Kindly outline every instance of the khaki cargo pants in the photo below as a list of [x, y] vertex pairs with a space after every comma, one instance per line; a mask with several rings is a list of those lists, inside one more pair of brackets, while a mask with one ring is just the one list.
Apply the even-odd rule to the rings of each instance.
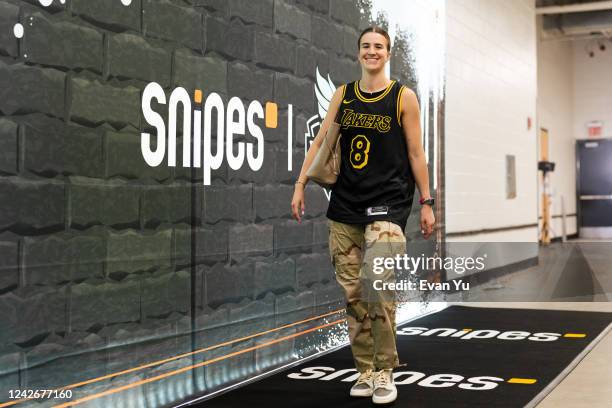
[[330, 229], [329, 244], [332, 262], [335, 267], [337, 281], [343, 288], [347, 304], [347, 321], [352, 352], [357, 370], [363, 372], [369, 369], [377, 370], [397, 367], [399, 363], [396, 346], [395, 301], [395, 294], [388, 290], [384, 291], [372, 290], [373, 281], [395, 282], [395, 273], [394, 269], [385, 269], [382, 273], [378, 267], [377, 273], [373, 273], [374, 257], [394, 257], [398, 254], [404, 255], [406, 242], [403, 231], [398, 225], [388, 221], [378, 221], [368, 224], [346, 224], [330, 220], [328, 224]]

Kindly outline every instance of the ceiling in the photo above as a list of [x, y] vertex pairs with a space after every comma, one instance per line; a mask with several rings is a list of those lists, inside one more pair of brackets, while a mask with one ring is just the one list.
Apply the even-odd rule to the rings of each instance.
[[607, 1], [605, 0], [536, 0], [536, 7], [556, 6], [565, 5], [577, 4], [588, 3], [594, 3], [603, 1]]
[[567, 39], [612, 38], [612, 1], [606, 0], [536, 0], [536, 10], [544, 7], [561, 6], [568, 6], [592, 3], [607, 3], [600, 6], [607, 8], [603, 10], [586, 11], [578, 12], [568, 10], [554, 10], [554, 13], [542, 14], [542, 33], [544, 39]]

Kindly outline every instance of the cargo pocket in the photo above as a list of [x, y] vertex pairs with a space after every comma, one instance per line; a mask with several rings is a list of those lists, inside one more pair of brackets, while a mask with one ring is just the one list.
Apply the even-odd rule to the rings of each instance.
[[338, 253], [338, 244], [333, 231], [331, 222], [328, 222], [329, 231], [328, 240], [329, 252], [332, 265], [335, 270], [336, 262], [335, 260]]

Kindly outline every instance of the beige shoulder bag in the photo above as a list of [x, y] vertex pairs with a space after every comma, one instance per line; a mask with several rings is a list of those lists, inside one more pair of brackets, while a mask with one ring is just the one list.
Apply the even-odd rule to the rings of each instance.
[[341, 150], [340, 145], [340, 123], [333, 122], [327, 131], [320, 147], [311, 165], [306, 174], [309, 180], [311, 180], [323, 187], [328, 188], [335, 184], [340, 171]]
[[[311, 165], [306, 174], [309, 180], [311, 180], [325, 188], [330, 188], [336, 183], [340, 170], [341, 155], [340, 138], [341, 137], [339, 120], [340, 108], [334, 121], [327, 130], [321, 145]], [[343, 88], [343, 96], [346, 89], [347, 88]]]

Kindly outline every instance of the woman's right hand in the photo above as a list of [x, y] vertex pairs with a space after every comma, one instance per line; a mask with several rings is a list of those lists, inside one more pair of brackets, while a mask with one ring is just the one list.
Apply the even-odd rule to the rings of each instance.
[[295, 186], [293, 197], [291, 202], [291, 206], [292, 216], [301, 224], [301, 218], [304, 214], [305, 207], [304, 188], [303, 184], [298, 183]]

